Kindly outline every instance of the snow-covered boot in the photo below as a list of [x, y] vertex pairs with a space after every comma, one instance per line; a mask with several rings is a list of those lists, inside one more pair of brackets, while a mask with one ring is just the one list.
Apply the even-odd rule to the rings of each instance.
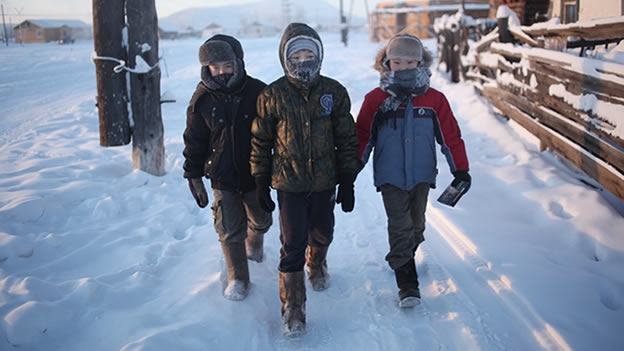
[[412, 307], [420, 303], [421, 294], [420, 296], [418, 278], [414, 259], [410, 259], [407, 263], [395, 270], [395, 276], [398, 288], [399, 288], [399, 306], [403, 308]]
[[244, 243], [233, 243], [229, 244], [221, 243], [227, 270], [227, 285], [223, 293], [225, 298], [232, 300], [244, 300], [248, 294], [250, 282], [247, 258]]
[[329, 286], [329, 276], [326, 259], [328, 247], [317, 247], [307, 246], [306, 263], [306, 270], [308, 274], [308, 278], [312, 287], [316, 291], [326, 290]]
[[252, 233], [248, 233], [248, 235], [245, 242], [247, 258], [250, 260], [258, 262], [262, 262], [263, 258], [263, 244], [264, 234], [259, 234], [254, 232]]
[[306, 333], [306, 320], [305, 305], [306, 299], [305, 274], [302, 270], [298, 272], [279, 272], [279, 279], [280, 299], [282, 303], [281, 313], [282, 315], [282, 327], [283, 335], [289, 337], [294, 337], [302, 335]]

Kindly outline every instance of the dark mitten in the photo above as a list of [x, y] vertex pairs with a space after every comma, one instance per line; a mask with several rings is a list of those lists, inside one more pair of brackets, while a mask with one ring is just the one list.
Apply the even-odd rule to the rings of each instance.
[[202, 180], [201, 178], [188, 178], [188, 184], [193, 196], [197, 203], [200, 208], [205, 208], [208, 204], [208, 196]]
[[471, 185], [471, 177], [468, 171], [462, 170], [458, 170], [454, 172], [453, 171], [454, 179], [451, 184], [454, 188], [456, 186], [462, 181], [467, 183], [464, 193], [466, 193], [469, 189]]
[[275, 208], [275, 204], [271, 198], [270, 193], [271, 188], [270, 187], [270, 176], [255, 176], [256, 190], [256, 198], [260, 207], [267, 212], [272, 212]]
[[336, 198], [336, 203], [341, 205], [343, 212], [351, 212], [354, 208], [355, 199], [354, 194], [354, 175], [342, 175], [338, 186], [338, 190]]

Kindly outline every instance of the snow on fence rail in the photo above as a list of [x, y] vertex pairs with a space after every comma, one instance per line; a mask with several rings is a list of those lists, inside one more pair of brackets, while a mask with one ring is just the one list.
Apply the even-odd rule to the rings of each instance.
[[468, 80], [505, 116], [515, 121], [540, 139], [542, 150], [549, 148], [562, 155], [624, 202], [624, 16], [594, 21], [564, 25], [539, 23], [529, 27], [517, 26], [499, 26], [488, 34], [479, 33], [477, 22], [459, 14], [441, 19], [435, 26], [439, 46], [439, 67], [445, 66], [453, 81]]

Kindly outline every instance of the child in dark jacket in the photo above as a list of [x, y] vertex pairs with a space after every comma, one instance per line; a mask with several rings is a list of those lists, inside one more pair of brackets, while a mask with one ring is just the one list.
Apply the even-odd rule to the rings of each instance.
[[314, 29], [303, 23], [292, 23], [285, 28], [280, 44], [279, 55], [285, 74], [267, 86], [258, 99], [258, 118], [253, 122], [252, 135], [251, 170], [256, 179], [259, 202], [269, 213], [276, 207], [269, 194], [271, 186], [276, 189], [279, 208], [281, 249], [279, 267], [279, 287], [282, 304], [282, 326], [284, 335], [293, 336], [305, 333], [305, 304], [306, 298], [304, 265], [313, 290], [323, 290], [328, 287], [329, 279], [326, 260], [328, 249], [333, 239], [334, 225], [334, 202], [340, 203], [343, 211], [352, 212], [354, 205], [354, 181], [358, 163], [357, 153], [358, 143], [356, 128], [350, 110], [351, 104], [346, 89], [338, 81], [319, 74], [323, 57], [323, 48], [319, 35]]
[[385, 259], [394, 271], [399, 291], [399, 306], [412, 307], [420, 302], [420, 293], [414, 257], [419, 244], [424, 241], [425, 214], [429, 189], [435, 188], [437, 172], [436, 141], [439, 145], [454, 176], [453, 185], [463, 181], [470, 185], [469, 165], [459, 126], [444, 94], [429, 86], [430, 72], [429, 67], [432, 62], [432, 56], [417, 37], [407, 34], [399, 34], [390, 39], [386, 46], [378, 52], [374, 68], [380, 72], [380, 86], [366, 95], [356, 121], [359, 143], [359, 155], [362, 163], [366, 164], [373, 148], [374, 185], [381, 193], [388, 220], [389, 252]]
[[247, 258], [259, 262], [263, 260], [263, 237], [272, 224], [272, 216], [260, 207], [255, 196], [255, 183], [250, 171], [249, 159], [251, 146], [251, 124], [256, 114], [256, 98], [266, 84], [245, 74], [242, 46], [239, 41], [230, 36], [218, 34], [205, 41], [199, 49], [199, 58], [201, 65], [201, 79], [187, 109], [187, 124], [184, 133], [184, 176], [198, 205], [203, 208], [208, 205], [209, 199], [202, 178], [210, 179], [214, 197], [211, 208], [213, 213], [214, 227], [219, 237], [227, 269], [227, 284], [223, 295], [229, 300], [243, 300], [247, 295], [250, 282]]

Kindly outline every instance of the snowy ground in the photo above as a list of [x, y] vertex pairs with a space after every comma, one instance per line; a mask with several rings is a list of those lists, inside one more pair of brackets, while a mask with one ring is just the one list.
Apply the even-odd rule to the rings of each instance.
[[[425, 242], [416, 256], [423, 296], [423, 304], [412, 310], [399, 310], [393, 274], [383, 259], [387, 251], [386, 220], [380, 196], [373, 188], [371, 165], [367, 166], [356, 182], [356, 209], [347, 215], [336, 209], [336, 234], [328, 256], [332, 287], [322, 293], [308, 289], [308, 335], [292, 341], [281, 337], [277, 271], [279, 248], [277, 217], [266, 239], [265, 262], [250, 262], [252, 289], [244, 302], [232, 302], [222, 298], [221, 254], [209, 209], [198, 209], [181, 174], [185, 108], [199, 77], [196, 54], [201, 41], [164, 41], [159, 44], [164, 60], [162, 90], [174, 94], [178, 102], [163, 105], [167, 175], [160, 177], [132, 171], [131, 147], [100, 148], [98, 118], [92, 98], [96, 95], [95, 68], [90, 59], [93, 44], [85, 41], [71, 45], [41, 44], [0, 48], [0, 350], [362, 350], [622, 350], [624, 346], [624, 218], [620, 214], [622, 203], [578, 179], [583, 177], [550, 152], [540, 152], [536, 140], [513, 124], [496, 116], [490, 106], [467, 84], [450, 84], [444, 72], [433, 72], [432, 85], [446, 93], [461, 125], [471, 161], [472, 188], [454, 209], [434, 201], [451, 177], [442, 156], [437, 189], [431, 191]], [[321, 33], [327, 49], [322, 73], [340, 80], [348, 89], [356, 116], [365, 93], [377, 86], [378, 74], [371, 69], [378, 44], [368, 42], [366, 33], [351, 35], [349, 48], [341, 46], [338, 35]], [[243, 39], [248, 73], [268, 82], [281, 75], [277, 52], [279, 38]], [[435, 51], [435, 41], [425, 41]]]

